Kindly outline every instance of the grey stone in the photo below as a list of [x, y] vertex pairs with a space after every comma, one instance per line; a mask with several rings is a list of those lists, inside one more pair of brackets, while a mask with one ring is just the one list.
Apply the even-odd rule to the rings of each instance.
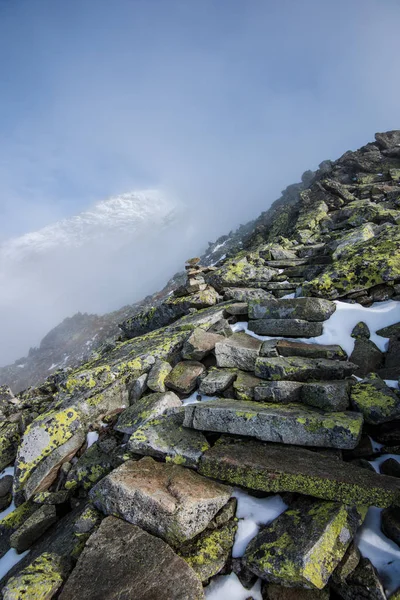
[[247, 302], [251, 299], [257, 299], [268, 298], [272, 295], [263, 289], [255, 288], [225, 288], [224, 293], [225, 298], [234, 300], [240, 302]]
[[333, 573], [333, 579], [337, 581], [342, 582], [346, 580], [349, 575], [353, 572], [360, 562], [361, 556], [360, 552], [354, 542], [352, 542], [346, 552], [340, 563]]
[[312, 406], [329, 411], [341, 411], [345, 410], [349, 407], [350, 397], [350, 382], [347, 380], [341, 380], [339, 381], [318, 382], [305, 384], [302, 388], [301, 393], [301, 402], [307, 405]]
[[400, 339], [400, 322], [398, 323], [397, 323], [381, 329], [376, 332], [379, 335], [383, 337], [391, 338]]
[[207, 355], [214, 350], [216, 343], [225, 340], [223, 336], [213, 333], [207, 332], [200, 328], [196, 328], [193, 332], [183, 346], [182, 357], [187, 360], [200, 361]]
[[260, 319], [258, 320], [249, 320], [248, 329], [259, 335], [281, 336], [296, 337], [316, 337], [322, 335], [323, 331], [323, 322], [310, 322], [305, 320], [295, 319]]
[[236, 378], [236, 374], [232, 372], [227, 370], [222, 370], [216, 369], [209, 372], [206, 376], [201, 382], [199, 388], [199, 392], [205, 395], [212, 396], [221, 392], [227, 389], [233, 383]]
[[61, 592], [60, 600], [75, 600], [79, 598], [90, 600], [118, 600], [133, 598], [144, 600], [205, 600], [201, 582], [190, 567], [165, 542], [135, 526], [111, 516], [103, 520], [98, 530], [90, 538], [75, 568]]
[[210, 431], [255, 437], [260, 440], [307, 446], [317, 446], [348, 449], [355, 448], [361, 436], [363, 419], [360, 414], [351, 412], [330, 414], [295, 404], [280, 405], [227, 399], [219, 399], [203, 403], [193, 404], [185, 406], [185, 413], [184, 426], [206, 431]]
[[363, 377], [371, 372], [377, 371], [383, 364], [384, 355], [374, 343], [371, 340], [356, 338], [354, 348], [349, 360], [359, 366], [355, 372], [358, 377]]
[[264, 300], [249, 300], [249, 319], [296, 319], [319, 322], [326, 320], [333, 314], [336, 309], [336, 305], [332, 301], [317, 298], [270, 299]]
[[55, 597], [71, 568], [71, 562], [69, 558], [60, 557], [57, 553], [44, 552], [39, 555], [28, 565], [20, 570], [16, 576], [10, 577], [2, 591], [3, 600], [20, 600], [29, 598], [37, 600], [50, 600]]
[[178, 396], [173, 392], [169, 391], [164, 393], [154, 393], [144, 397], [139, 400], [133, 405], [121, 413], [115, 426], [114, 429], [121, 432], [131, 434], [150, 420], [155, 418], [173, 409], [181, 407], [182, 403]]
[[246, 316], [248, 313], [248, 303], [246, 302], [237, 302], [239, 303], [232, 304], [227, 308], [227, 312], [229, 315], [238, 316]]
[[150, 371], [148, 375], [147, 384], [148, 388], [154, 392], [166, 392], [165, 381], [167, 375], [172, 371], [172, 366], [168, 362], [157, 359]]
[[184, 361], [177, 364], [167, 376], [165, 379], [165, 383], [166, 387], [183, 394], [190, 394], [195, 388], [199, 378], [206, 369], [202, 363], [195, 361]]
[[234, 334], [230, 337], [221, 342], [217, 343], [215, 347], [215, 353], [218, 367], [234, 367], [248, 371], [253, 371], [255, 366], [256, 359], [259, 354], [262, 345], [260, 341], [249, 335], [243, 332], [239, 332]]
[[56, 510], [54, 505], [44, 505], [39, 508], [13, 533], [10, 537], [10, 545], [19, 553], [23, 552], [32, 546], [33, 543], [50, 527], [57, 521]]
[[386, 385], [378, 376], [371, 374], [371, 375], [353, 386], [351, 392], [351, 402], [354, 407], [363, 414], [365, 421], [370, 424], [380, 424], [391, 421], [400, 416], [400, 396], [393, 390]]
[[127, 461], [108, 475], [93, 487], [90, 493], [94, 505], [104, 513], [118, 516], [131, 523], [136, 524], [164, 539], [172, 545], [191, 539], [204, 530], [215, 515], [228, 501], [231, 494], [231, 488], [211, 481], [191, 470], [169, 463], [158, 463], [148, 456], [138, 461]]
[[141, 397], [145, 392], [147, 388], [147, 382], [148, 376], [146, 372], [144, 374], [137, 378], [130, 384], [129, 393], [129, 403], [132, 404], [141, 398]]
[[311, 590], [303, 588], [289, 588], [276, 584], [265, 584], [263, 590], [263, 600], [329, 600], [330, 596], [329, 587], [322, 590]]
[[324, 588], [333, 572], [342, 559], [364, 516], [354, 507], [349, 507], [337, 502], [329, 502], [303, 497], [291, 503], [289, 511], [283, 513], [251, 540], [245, 551], [244, 564], [257, 575], [270, 582], [281, 583], [285, 585], [320, 589]]
[[11, 492], [12, 488], [13, 477], [10, 475], [4, 475], [0, 480], [0, 498], [6, 496]]
[[339, 583], [335, 581], [332, 582], [332, 589], [344, 600], [386, 600], [386, 595], [378, 574], [369, 559], [365, 558], [361, 558], [360, 562], [354, 571], [348, 576], [344, 582]]
[[221, 439], [219, 443], [213, 446], [209, 451], [205, 452], [200, 462], [199, 472], [205, 476], [250, 489], [271, 493], [292, 492], [328, 500], [338, 501], [348, 505], [356, 504], [369, 506], [374, 505], [383, 508], [400, 504], [400, 486], [397, 479], [371, 472], [344, 462], [339, 465], [337, 460], [304, 448], [272, 444], [265, 444], [252, 440], [230, 441]]
[[359, 322], [353, 329], [351, 334], [351, 338], [352, 337], [356, 339], [369, 339], [370, 337], [370, 330], [366, 323], [362, 322]]
[[[343, 349], [337, 345], [328, 345], [298, 342], [283, 340], [277, 340], [276, 345], [277, 354], [287, 357], [290, 356], [297, 356], [307, 358], [322, 358], [334, 360], [346, 360], [347, 356]], [[261, 353], [262, 356], [269, 356], [265, 354]]]
[[277, 345], [278, 341], [276, 340], [267, 340], [262, 343], [262, 346], [260, 352], [260, 356], [269, 357], [274, 357], [278, 356]]
[[0, 471], [2, 470], [14, 461], [17, 455], [18, 445], [20, 441], [20, 437], [18, 423], [2, 423], [0, 426]]
[[262, 380], [250, 373], [238, 370], [237, 376], [233, 384], [234, 391], [235, 397], [241, 400], [253, 400], [255, 397], [255, 390], [256, 386], [263, 384], [263, 380]]
[[181, 411], [171, 415], [165, 415], [149, 421], [140, 427], [132, 434], [128, 443], [127, 450], [136, 454], [152, 456], [156, 458], [163, 458], [187, 467], [196, 467], [201, 457], [203, 452], [209, 448], [209, 444], [204, 436], [201, 432], [183, 427], [183, 423], [184, 413]]
[[328, 380], [343, 379], [351, 375], [357, 366], [347, 361], [336, 361], [325, 359], [312, 359], [297, 357], [289, 357], [267, 358], [260, 357], [256, 359], [255, 372], [256, 376], [270, 380], [285, 380], [306, 381], [324, 379]]
[[264, 401], [285, 404], [296, 402], [300, 402], [301, 395], [302, 383], [289, 381], [276, 381], [272, 382], [266, 383], [262, 385], [256, 386], [254, 390], [254, 399], [257, 401]]

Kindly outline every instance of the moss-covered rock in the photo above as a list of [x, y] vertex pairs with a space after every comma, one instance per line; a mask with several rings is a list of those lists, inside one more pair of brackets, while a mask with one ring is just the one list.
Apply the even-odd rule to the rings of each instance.
[[64, 485], [67, 490], [73, 490], [79, 487], [88, 492], [94, 484], [111, 471], [114, 466], [112, 456], [102, 451], [97, 444], [94, 444], [78, 459], [69, 472]]
[[351, 392], [351, 401], [354, 407], [363, 414], [365, 421], [370, 424], [378, 424], [388, 422], [400, 417], [400, 396], [393, 390], [386, 385], [385, 382], [376, 375], [371, 375], [353, 386]]
[[27, 598], [34, 600], [51, 600], [62, 585], [69, 570], [65, 560], [61, 559], [57, 554], [51, 553], [43, 553], [17, 575], [9, 579], [3, 590], [3, 600], [27, 600]]
[[324, 588], [333, 572], [342, 559], [356, 531], [366, 514], [366, 508], [347, 507], [339, 503], [302, 498], [291, 504], [290, 508], [262, 530], [249, 544], [245, 552], [244, 561], [247, 567], [259, 576], [271, 582], [282, 583], [289, 586], [312, 587], [319, 589]]
[[9, 550], [10, 546], [9, 540], [11, 535], [39, 508], [31, 502], [25, 502], [16, 508], [2, 519], [0, 521], [0, 559]]
[[19, 428], [17, 423], [2, 423], [0, 426], [0, 470], [2, 470], [14, 461], [17, 454], [18, 446], [20, 439]]
[[31, 515], [23, 523], [10, 537], [10, 545], [19, 553], [23, 552], [32, 546], [32, 545], [43, 533], [57, 521], [56, 509], [54, 505], [45, 505], [40, 507]]
[[123, 433], [127, 433], [131, 434], [149, 421], [160, 416], [169, 410], [181, 407], [182, 403], [178, 396], [173, 392], [169, 391], [164, 393], [154, 393], [143, 397], [123, 412], [121, 414], [114, 429]]
[[147, 386], [151, 391], [156, 392], [166, 392], [165, 379], [172, 369], [171, 365], [168, 362], [157, 359], [150, 371], [147, 380]]
[[249, 257], [244, 256], [235, 260], [229, 260], [220, 268], [207, 276], [207, 281], [218, 290], [221, 291], [225, 288], [240, 287], [264, 287], [277, 274], [276, 270], [266, 266], [252, 264], [249, 260]]
[[182, 394], [189, 394], [194, 390], [197, 385], [198, 379], [204, 372], [205, 368], [203, 364], [197, 361], [182, 361], [177, 364], [168, 375], [165, 380], [165, 384], [167, 388]]

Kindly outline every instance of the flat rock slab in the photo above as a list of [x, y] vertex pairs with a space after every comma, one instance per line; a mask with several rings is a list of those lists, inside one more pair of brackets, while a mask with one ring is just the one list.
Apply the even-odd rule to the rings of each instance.
[[352, 387], [351, 396], [351, 402], [354, 407], [363, 414], [365, 421], [370, 424], [379, 424], [392, 421], [392, 420], [400, 417], [400, 395], [386, 385], [384, 381], [375, 375], [371, 376], [356, 384]]
[[215, 353], [218, 367], [223, 367], [238, 368], [247, 371], [253, 371], [255, 366], [256, 359], [259, 355], [262, 343], [255, 338], [243, 332], [238, 332], [215, 345]]
[[206, 376], [201, 382], [199, 388], [199, 392], [208, 396], [212, 396], [221, 392], [225, 390], [233, 383], [236, 378], [236, 374], [228, 370], [217, 370], [217, 369], [209, 372]]
[[345, 411], [349, 406], [351, 384], [349, 380], [341, 380], [337, 381], [323, 381], [312, 383], [304, 384], [301, 391], [300, 400], [304, 404], [328, 411]]
[[278, 340], [276, 343], [276, 347], [277, 353], [281, 356], [296, 356], [308, 358], [320, 358], [336, 360], [346, 360], [347, 356], [343, 349], [338, 345], [309, 344], [302, 342], [296, 342], [285, 340]]
[[147, 422], [133, 433], [130, 438], [127, 448], [133, 453], [158, 458], [162, 458], [187, 467], [196, 467], [204, 451], [210, 448], [206, 439], [202, 433], [188, 428], [183, 427], [184, 410], [174, 414], [162, 416]]
[[57, 521], [56, 508], [52, 505], [44, 505], [34, 512], [10, 537], [10, 544], [12, 548], [15, 548], [18, 553], [24, 552], [26, 550], [50, 527]]
[[204, 596], [202, 585], [192, 569], [163, 541], [135, 526], [111, 516], [103, 520], [98, 530], [89, 539], [80, 557], [74, 570], [65, 585], [60, 596], [60, 600], [75, 600], [80, 597], [89, 600], [117, 600], [135, 598], [142, 600], [203, 600]]
[[233, 400], [229, 399], [220, 399], [203, 403], [193, 404], [185, 406], [185, 413], [184, 426], [200, 430], [219, 432], [255, 437], [259, 440], [306, 446], [318, 446], [342, 449], [352, 449], [357, 445], [362, 433], [363, 418], [360, 414], [351, 412], [337, 412], [331, 414], [294, 404], [288, 404], [282, 407], [276, 404]]
[[268, 298], [272, 295], [266, 291], [262, 289], [256, 288], [225, 288], [224, 293], [224, 297], [227, 299], [231, 299], [240, 302], [247, 302], [251, 299], [255, 299]]
[[257, 401], [264, 401], [282, 404], [287, 404], [295, 402], [300, 402], [301, 394], [301, 390], [304, 384], [292, 381], [273, 381], [269, 382], [265, 382], [261, 385], [256, 386], [254, 390], [254, 399]]
[[349, 507], [337, 502], [328, 502], [307, 498], [301, 498], [290, 504], [290, 509], [264, 528], [248, 545], [244, 557], [244, 564], [258, 576], [268, 581], [288, 585], [320, 589], [324, 588], [333, 572], [342, 559], [366, 513], [366, 508], [359, 512], [356, 507]]
[[255, 390], [256, 386], [260, 385], [264, 382], [252, 374], [248, 372], [240, 371], [237, 372], [237, 376], [233, 384], [234, 392], [236, 397], [241, 400], [254, 400]]
[[195, 361], [184, 361], [177, 364], [167, 376], [165, 382], [166, 387], [183, 394], [190, 394], [196, 387], [199, 376], [206, 370], [202, 363]]
[[328, 319], [336, 310], [336, 306], [332, 301], [316, 298], [301, 298], [279, 299], [270, 298], [270, 299], [249, 300], [249, 319], [299, 319], [309, 321], [323, 321]]
[[196, 328], [193, 332], [183, 346], [182, 357], [187, 360], [200, 361], [215, 348], [216, 343], [225, 340], [222, 335], [207, 332], [200, 328]]
[[255, 366], [255, 372], [256, 376], [269, 380], [275, 381], [280, 380], [288, 380], [304, 382], [315, 380], [336, 380], [343, 379], [349, 376], [356, 370], [357, 366], [352, 363], [345, 361], [337, 361], [325, 359], [313, 359], [297, 357], [258, 357]]
[[339, 468], [338, 461], [306, 449], [280, 445], [264, 444], [254, 441], [241, 441], [236, 443], [223, 443], [217, 444], [204, 454], [200, 462], [199, 472], [207, 476], [245, 487], [249, 489], [275, 493], [286, 492], [293, 492], [328, 500], [339, 501], [349, 505], [358, 503], [370, 506], [388, 507], [393, 504], [400, 505], [400, 482], [395, 478], [381, 475], [345, 462], [341, 463]]
[[316, 337], [322, 335], [323, 331], [323, 322], [314, 322], [298, 319], [261, 319], [257, 320], [249, 320], [248, 329], [259, 335], [281, 336], [294, 337]]
[[169, 391], [164, 393], [153, 393], [143, 397], [127, 409], [121, 413], [115, 426], [114, 429], [123, 433], [131, 434], [147, 422], [171, 410], [181, 407], [182, 403], [178, 396], [173, 392]]
[[188, 469], [169, 463], [158, 463], [148, 456], [138, 461], [128, 461], [109, 474], [92, 488], [90, 495], [95, 506], [105, 513], [118, 516], [131, 523], [136, 524], [161, 537], [171, 544], [175, 545], [192, 538], [205, 529], [217, 512], [228, 502], [231, 492], [229, 487], [211, 481]]

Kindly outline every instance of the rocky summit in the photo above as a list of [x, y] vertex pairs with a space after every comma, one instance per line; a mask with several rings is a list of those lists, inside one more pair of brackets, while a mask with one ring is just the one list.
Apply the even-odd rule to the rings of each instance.
[[[400, 597], [400, 284], [400, 130], [376, 134], [375, 141], [334, 161], [324, 161], [316, 172], [305, 172], [301, 183], [289, 186], [278, 200], [257, 219], [210, 244], [206, 252], [187, 261], [184, 272], [174, 275], [163, 290], [100, 320], [82, 316], [53, 330], [28, 360], [28, 372], [18, 377], [19, 365], [0, 371], [0, 466], [0, 590], [4, 600], [41, 600], [86, 598], [96, 600], [193, 600], [237, 597], [270, 600], [395, 600]], [[85, 338], [98, 339], [84, 354]], [[71, 360], [61, 361], [68, 348]], [[47, 366], [57, 355], [58, 365]]]

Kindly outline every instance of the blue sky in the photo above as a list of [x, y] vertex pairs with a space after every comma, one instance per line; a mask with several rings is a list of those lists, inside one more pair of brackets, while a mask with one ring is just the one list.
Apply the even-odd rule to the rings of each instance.
[[371, 140], [375, 131], [400, 128], [400, 35], [400, 2], [396, 0], [303, 0], [39, 0], [0, 0], [0, 239], [30, 231], [62, 217], [72, 215], [109, 195], [147, 186], [164, 187], [209, 218], [207, 238], [225, 231], [265, 210], [285, 186], [299, 179], [303, 171]]

